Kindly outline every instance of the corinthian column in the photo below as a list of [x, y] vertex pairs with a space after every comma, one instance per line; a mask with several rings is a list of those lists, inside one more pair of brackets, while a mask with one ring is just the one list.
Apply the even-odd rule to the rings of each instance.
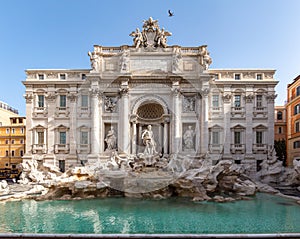
[[121, 152], [126, 153], [124, 154], [129, 154], [130, 146], [129, 139], [130, 135], [129, 116], [129, 100], [128, 87], [128, 83], [129, 79], [125, 78], [121, 83], [120, 93], [121, 95], [121, 110], [120, 112], [122, 117], [121, 118], [119, 122], [119, 129], [118, 131], [121, 137], [118, 137], [119, 142], [118, 142]]
[[91, 136], [91, 154], [94, 155], [99, 154], [100, 152], [100, 140], [99, 136], [100, 124], [100, 119], [99, 102], [98, 104], [99, 96], [99, 90], [97, 89], [92, 89], [91, 93], [91, 101], [92, 117]]
[[209, 108], [209, 104], [208, 97], [209, 89], [204, 89], [202, 92], [202, 118], [201, 143], [201, 153], [205, 153], [208, 152], [209, 137], [208, 136], [208, 120]]
[[177, 153], [181, 151], [181, 137], [182, 139], [181, 130], [181, 114], [180, 105], [181, 107], [180, 100], [180, 93], [179, 82], [178, 80], [173, 82], [172, 90], [173, 104], [173, 113], [174, 115], [173, 120], [173, 124], [172, 143], [172, 153]]

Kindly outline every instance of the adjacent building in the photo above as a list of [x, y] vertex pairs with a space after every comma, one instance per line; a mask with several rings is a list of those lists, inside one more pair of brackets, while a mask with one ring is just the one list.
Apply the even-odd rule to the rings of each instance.
[[10, 117], [18, 117], [18, 110], [17, 110], [10, 106], [8, 104], [1, 101], [0, 102], [0, 126], [5, 125], [9, 125], [10, 123]]
[[287, 131], [286, 135], [287, 143], [287, 162], [288, 166], [292, 166], [294, 160], [300, 160], [300, 75], [294, 79], [292, 83], [288, 84], [287, 91], [287, 102], [286, 106], [287, 122]]
[[[134, 46], [107, 47], [95, 45], [93, 51], [88, 53], [91, 63], [91, 69], [30, 69], [26, 70], [26, 79], [23, 83], [26, 88], [26, 153], [24, 160], [35, 159], [58, 166], [63, 170], [81, 164], [97, 162], [104, 163], [112, 149], [117, 150], [119, 155], [138, 155], [146, 149], [141, 135], [148, 126], [152, 126], [156, 150], [161, 156], [167, 157], [172, 154], [184, 154], [192, 157], [207, 154], [215, 164], [219, 160], [228, 159], [247, 166], [251, 173], [255, 173], [261, 162], [269, 157], [274, 147], [274, 111], [275, 87], [278, 82], [274, 79], [275, 69], [208, 69], [212, 61], [206, 45], [197, 47], [167, 46], [166, 42], [171, 33], [160, 28], [157, 21], [150, 18], [144, 22], [142, 32], [138, 29], [130, 34], [134, 39]], [[115, 134], [116, 143], [112, 146], [107, 142], [110, 134]], [[188, 130], [190, 138], [188, 144], [184, 138]]]
[[10, 177], [10, 174], [18, 174], [18, 164], [22, 163], [22, 158], [25, 153], [25, 130], [26, 122], [25, 117], [18, 116], [18, 111], [10, 107], [6, 104], [1, 102], [0, 105], [0, 117], [1, 121], [0, 130], [0, 177], [5, 178]]
[[286, 142], [287, 126], [286, 109], [286, 107], [284, 106], [275, 106], [275, 121], [274, 136], [274, 140], [278, 141], [281, 140], [285, 140]]

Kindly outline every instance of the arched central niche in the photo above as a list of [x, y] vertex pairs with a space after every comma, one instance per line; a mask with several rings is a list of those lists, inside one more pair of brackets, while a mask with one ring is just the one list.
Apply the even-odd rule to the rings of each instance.
[[142, 134], [149, 124], [152, 126], [152, 130], [155, 138], [157, 152], [167, 155], [169, 148], [169, 119], [168, 108], [166, 103], [160, 98], [148, 96], [145, 96], [138, 99], [135, 103], [132, 109], [131, 122], [131, 131], [132, 143], [131, 152], [134, 154], [143, 153], [145, 146], [141, 137]]
[[153, 120], [162, 118], [162, 117], [164, 114], [164, 110], [162, 106], [160, 104], [156, 103], [145, 103], [138, 108], [137, 113], [138, 118], [146, 120], [150, 120], [149, 119]]

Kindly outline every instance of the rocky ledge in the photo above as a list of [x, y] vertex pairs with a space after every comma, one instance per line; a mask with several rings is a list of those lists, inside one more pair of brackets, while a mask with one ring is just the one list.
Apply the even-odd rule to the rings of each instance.
[[182, 168], [170, 167], [166, 166], [162, 167], [147, 166], [134, 170], [124, 167], [109, 168], [97, 165], [88, 165], [71, 169], [64, 173], [60, 173], [59, 169], [50, 165], [40, 164], [35, 160], [22, 163], [23, 171], [20, 179], [17, 183], [9, 185], [4, 180], [0, 184], [0, 200], [17, 200], [29, 198], [39, 200], [70, 200], [119, 196], [141, 198], [145, 198], [162, 199], [174, 196], [183, 197], [188, 197], [195, 201], [210, 200], [220, 202], [228, 202], [243, 199], [247, 199], [252, 196], [257, 192], [264, 192], [280, 194], [280, 192], [267, 184], [252, 180], [245, 175], [243, 167], [228, 160], [221, 160], [216, 165], [212, 165], [209, 158], [204, 157], [202, 158], [194, 158]]

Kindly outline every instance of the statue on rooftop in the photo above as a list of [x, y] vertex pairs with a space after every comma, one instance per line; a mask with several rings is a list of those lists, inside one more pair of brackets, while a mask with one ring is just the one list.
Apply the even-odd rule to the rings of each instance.
[[141, 32], [137, 27], [136, 31], [129, 34], [130, 36], [134, 37], [133, 40], [134, 46], [137, 48], [143, 47], [148, 48], [155, 48], [159, 47], [166, 48], [167, 46], [166, 41], [167, 43], [167, 36], [171, 36], [172, 34], [164, 29], [163, 27], [161, 30], [158, 24], [158, 20], [154, 20], [151, 16], [148, 20], [144, 20], [143, 29]]

